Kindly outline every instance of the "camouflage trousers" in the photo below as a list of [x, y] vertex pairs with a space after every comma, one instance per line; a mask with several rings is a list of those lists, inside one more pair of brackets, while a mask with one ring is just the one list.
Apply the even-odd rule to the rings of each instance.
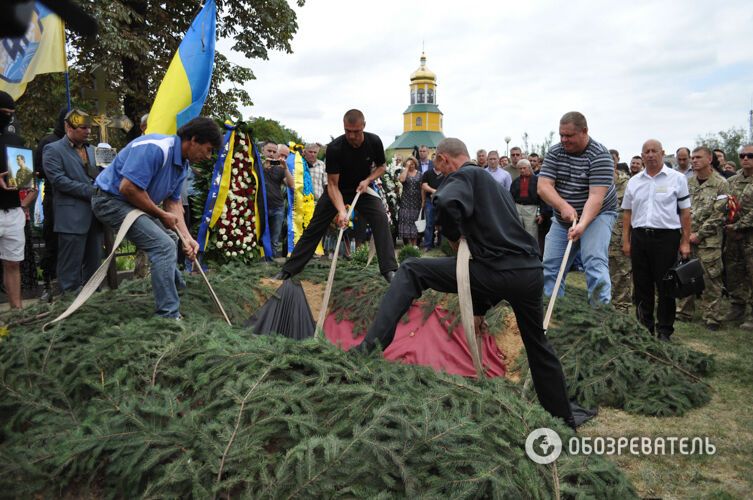
[[753, 234], [742, 239], [737, 240], [731, 237], [727, 238], [723, 255], [727, 279], [727, 289], [729, 294], [732, 312], [740, 311], [742, 317], [749, 320], [753, 317], [750, 313], [746, 314], [746, 306], [751, 303], [751, 290], [753, 286]]
[[620, 248], [616, 252], [610, 245], [609, 258], [609, 269], [612, 286], [612, 295], [611, 304], [618, 310], [625, 312], [629, 312], [632, 304], [632, 287], [631, 262], [629, 257], [625, 257]]
[[[700, 260], [703, 268], [705, 287], [700, 302], [702, 310], [702, 319], [706, 325], [720, 325], [724, 317], [722, 305], [722, 261], [721, 248], [700, 248], [692, 245], [692, 255]], [[694, 313], [695, 297], [693, 296], [678, 300], [676, 312], [679, 319], [691, 319]]]

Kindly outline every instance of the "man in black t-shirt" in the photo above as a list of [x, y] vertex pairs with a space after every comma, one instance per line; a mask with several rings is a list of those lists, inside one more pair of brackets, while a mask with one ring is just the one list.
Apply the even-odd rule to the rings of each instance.
[[[434, 246], [435, 220], [435, 209], [432, 199], [433, 195], [441, 185], [445, 178], [443, 174], [437, 170], [436, 166], [432, 163], [432, 168], [428, 170], [422, 175], [421, 184], [422, 189], [426, 194], [424, 209], [424, 215], [426, 222], [423, 244], [426, 251], [431, 250]], [[441, 243], [441, 231], [437, 236], [437, 243]]]
[[298, 241], [290, 257], [276, 278], [285, 280], [299, 273], [310, 259], [333, 218], [339, 227], [346, 227], [348, 223], [346, 204], [351, 204], [357, 192], [361, 192], [356, 208], [360, 215], [364, 217], [372, 229], [379, 261], [380, 271], [387, 281], [390, 281], [397, 267], [394, 250], [394, 244], [385, 210], [381, 198], [368, 194], [369, 185], [383, 174], [386, 168], [386, 162], [382, 142], [378, 136], [364, 131], [365, 119], [362, 112], [353, 108], [344, 115], [344, 124], [345, 134], [335, 139], [327, 146], [326, 159], [327, 187], [317, 204], [311, 220]]
[[[283, 159], [278, 155], [278, 148], [276, 144], [269, 142], [262, 147], [265, 157], [263, 162], [265, 187], [267, 199], [267, 212], [270, 229], [270, 236], [273, 249], [273, 257], [278, 257], [280, 253], [281, 241], [281, 232], [285, 216], [285, 202], [281, 188], [283, 186], [294, 188], [295, 182]], [[275, 148], [267, 147], [271, 145]]]

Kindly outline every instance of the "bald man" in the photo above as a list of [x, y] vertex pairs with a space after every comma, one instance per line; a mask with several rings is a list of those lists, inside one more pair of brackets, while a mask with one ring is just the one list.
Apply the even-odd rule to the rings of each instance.
[[[663, 165], [664, 151], [659, 140], [651, 139], [644, 143], [641, 154], [645, 169], [629, 179], [622, 201], [623, 217], [623, 253], [631, 259], [635, 306], [637, 318], [652, 334], [656, 334], [660, 340], [669, 341], [674, 329], [676, 300], [664, 290], [662, 280], [668, 269], [676, 263], [678, 252], [686, 259], [690, 254], [691, 217], [688, 185], [684, 174]], [[658, 305], [655, 319], [654, 312], [658, 294]]]
[[[485, 312], [505, 299], [514, 311], [526, 350], [533, 381], [539, 400], [544, 408], [570, 425], [575, 425], [567, 395], [566, 385], [560, 362], [544, 335], [542, 296], [544, 279], [536, 239], [526, 232], [517, 215], [515, 204], [509, 191], [490, 179], [488, 173], [478, 168], [471, 161], [465, 144], [457, 138], [445, 138], [437, 145], [435, 165], [447, 178], [432, 197], [443, 232], [456, 249], [461, 236], [465, 238], [473, 257], [469, 264], [471, 292], [477, 332], [482, 331]], [[410, 258], [401, 265], [380, 304], [379, 310], [364, 340], [356, 349], [368, 352], [380, 345], [384, 350], [392, 342], [398, 321], [425, 289], [457, 294], [456, 257], [437, 258]]]

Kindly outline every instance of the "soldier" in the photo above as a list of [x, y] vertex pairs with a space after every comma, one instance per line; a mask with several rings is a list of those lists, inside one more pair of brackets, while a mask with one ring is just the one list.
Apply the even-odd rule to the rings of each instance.
[[[610, 277], [612, 284], [612, 303], [616, 309], [625, 312], [629, 312], [632, 300], [632, 289], [631, 266], [630, 258], [624, 255], [622, 250], [623, 226], [623, 218], [622, 209], [618, 207], [618, 215], [612, 230], [612, 234], [608, 252], [609, 256], [609, 263]], [[615, 159], [613, 154], [613, 159], [615, 167], [615, 175], [614, 180], [618, 201], [617, 206], [621, 207], [624, 194], [630, 176], [618, 168], [619, 156]]]
[[739, 328], [753, 330], [753, 315], [746, 315], [746, 304], [751, 302], [751, 288], [753, 274], [753, 144], [743, 146], [740, 154], [741, 168], [739, 173], [729, 179], [730, 193], [737, 200], [739, 208], [732, 221], [725, 226], [727, 236], [724, 251], [724, 257], [731, 308], [725, 320], [737, 323], [745, 321]]
[[[727, 206], [729, 189], [727, 181], [720, 175], [714, 171], [711, 165], [712, 153], [706, 146], [694, 148], [691, 155], [691, 161], [695, 175], [687, 181], [691, 200], [691, 230], [690, 241], [693, 255], [700, 260], [704, 270], [705, 289], [702, 296], [703, 320], [710, 331], [718, 331], [722, 318], [721, 313], [722, 281], [722, 235]], [[694, 303], [693, 296], [679, 301], [677, 312], [678, 318], [687, 321], [693, 318]]]

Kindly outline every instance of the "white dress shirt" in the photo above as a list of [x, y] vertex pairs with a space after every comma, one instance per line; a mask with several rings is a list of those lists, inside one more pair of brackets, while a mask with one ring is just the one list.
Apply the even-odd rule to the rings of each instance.
[[678, 209], [690, 208], [690, 199], [687, 180], [684, 174], [665, 166], [652, 178], [645, 170], [629, 179], [622, 202], [622, 209], [631, 211], [631, 226], [635, 228], [668, 229], [681, 229], [681, 224]]

